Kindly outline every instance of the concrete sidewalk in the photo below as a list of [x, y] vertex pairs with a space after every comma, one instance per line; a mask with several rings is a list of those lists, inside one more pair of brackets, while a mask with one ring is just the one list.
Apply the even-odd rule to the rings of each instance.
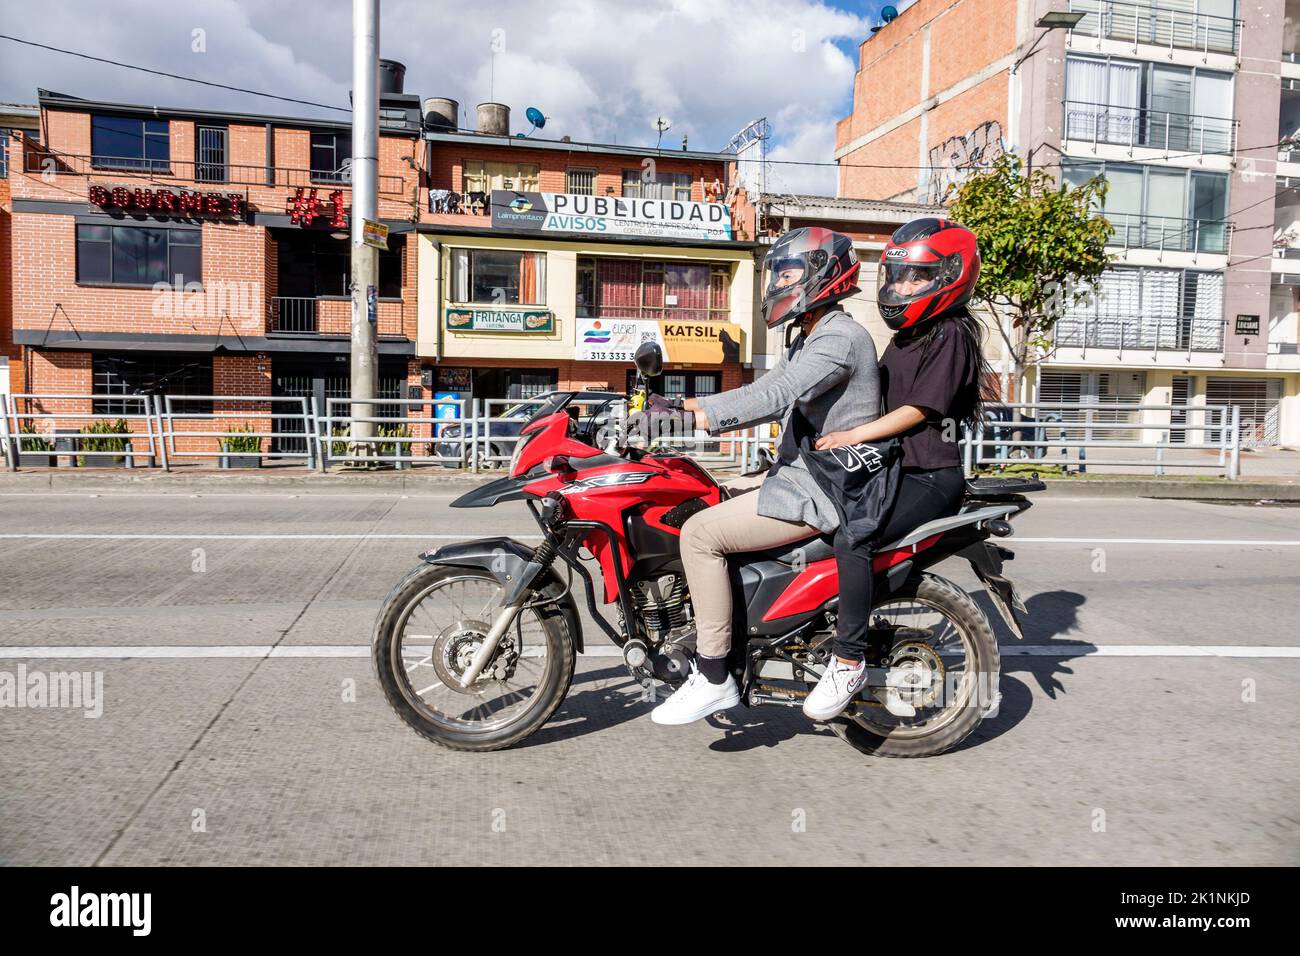
[[[288, 494], [379, 494], [452, 497], [503, 476], [503, 471], [474, 474], [458, 470], [430, 469], [360, 473], [322, 473], [301, 468], [278, 468], [248, 472], [202, 469], [173, 470], [81, 469], [32, 469], [0, 473], [0, 493], [136, 493], [192, 495], [207, 493]], [[1205, 477], [1168, 476], [1159, 478], [1117, 475], [1092, 475], [1045, 479], [1046, 495], [1072, 497], [1141, 497], [1187, 499], [1300, 502], [1300, 476], [1250, 477], [1235, 481]], [[717, 472], [719, 478], [731, 477], [729, 473]]]

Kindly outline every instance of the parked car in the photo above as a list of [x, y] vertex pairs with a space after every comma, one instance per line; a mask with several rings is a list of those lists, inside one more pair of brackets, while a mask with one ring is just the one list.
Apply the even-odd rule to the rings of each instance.
[[[492, 417], [489, 435], [480, 430], [480, 455], [490, 457], [485, 464], [489, 467], [503, 467], [513, 452], [516, 440], [525, 424], [550, 398], [555, 392], [549, 392], [507, 407]], [[598, 427], [613, 405], [626, 401], [626, 396], [620, 393], [592, 390], [579, 392], [567, 406], [570, 411], [576, 411], [578, 426], [584, 428]], [[450, 459], [443, 466], [453, 468], [468, 465], [470, 457], [468, 445], [455, 441], [436, 441], [434, 450], [438, 456]], [[439, 439], [460, 439], [465, 423], [449, 419], [447, 424], [436, 425]]]
[[[985, 406], [986, 425], [984, 435], [985, 442], [978, 450], [978, 459], [991, 459], [1000, 458], [1012, 460], [1046, 458], [1048, 451], [1047, 447], [1004, 444], [1012, 441], [1014, 432], [1020, 429], [1022, 441], [1046, 441], [1056, 437], [1048, 434], [1051, 429], [1031, 426], [1037, 425], [1040, 419], [1022, 412], [1018, 423], [1013, 420], [1013, 410], [1006, 405], [992, 404]], [[1042, 416], [1042, 423], [1061, 423], [1060, 413], [1049, 413]]]

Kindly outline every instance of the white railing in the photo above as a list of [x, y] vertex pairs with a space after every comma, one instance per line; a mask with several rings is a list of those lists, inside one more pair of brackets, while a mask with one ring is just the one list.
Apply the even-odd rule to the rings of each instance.
[[1205, 317], [1147, 315], [1096, 315], [1085, 313], [1068, 313], [1059, 319], [1053, 331], [1053, 343], [1055, 347], [1078, 348], [1086, 354], [1088, 348], [1115, 350], [1122, 356], [1124, 350], [1194, 352], [1223, 352], [1223, 322], [1221, 318]]
[[[0, 396], [0, 446], [10, 470], [69, 462], [87, 465], [127, 463], [131, 467], [174, 468], [179, 462], [221, 459], [225, 467], [276, 462], [328, 469], [332, 464], [433, 465], [479, 471], [503, 467], [513, 454], [525, 420], [492, 414], [505, 400], [412, 399], [384, 398], [368, 400], [373, 415], [352, 415], [353, 398], [328, 398], [324, 416], [313, 398], [270, 396], [142, 396], [20, 393]], [[967, 472], [1022, 459], [1056, 465], [1114, 465], [1152, 468], [1158, 476], [1170, 467], [1222, 468], [1231, 479], [1239, 476], [1242, 423], [1241, 406], [1084, 403], [1016, 403], [1005, 407], [1020, 412], [1023, 421], [991, 420], [960, 439]], [[780, 438], [769, 424], [713, 436], [678, 427], [641, 436], [643, 444], [678, 450], [710, 468], [754, 471]], [[581, 420], [594, 444], [611, 451], [628, 433], [621, 409], [604, 418]], [[94, 402], [138, 402], [139, 413], [93, 412]], [[121, 420], [128, 431], [109, 433], [90, 430], [96, 422]], [[1211, 451], [1217, 454], [1172, 461], [1167, 451]], [[377, 433], [361, 440], [351, 437], [355, 423], [371, 424]], [[86, 450], [87, 442], [107, 439], [121, 448]], [[197, 401], [214, 403], [211, 411], [188, 411]], [[257, 452], [235, 445], [256, 438]]]
[[1206, 155], [1230, 155], [1233, 151], [1236, 123], [1233, 119], [1201, 115], [1175, 113], [1134, 106], [1124, 106], [1069, 100], [1064, 103], [1063, 135], [1065, 140], [1090, 142], [1094, 148], [1099, 144], [1126, 146], [1131, 150], [1138, 147], [1169, 152], [1174, 151]]
[[[1010, 403], [1005, 407], [1023, 416], [1021, 421], [1002, 420], [987, 421], [975, 430], [965, 429], [962, 440], [963, 458], [968, 476], [981, 466], [1004, 466], [1019, 460], [1040, 461], [1045, 465], [1075, 465], [1083, 472], [1088, 465], [1150, 467], [1158, 477], [1169, 467], [1208, 468], [1223, 469], [1229, 479], [1239, 478], [1241, 438], [1240, 407], [1223, 405], [1162, 405], [1105, 403]], [[1167, 460], [1166, 451], [1216, 451], [1216, 458]], [[1124, 450], [1140, 453], [1097, 458], [1088, 453], [1097, 448], [1105, 456], [1107, 451]]]
[[1163, 46], [1169, 49], [1187, 49], [1203, 52], [1237, 53], [1242, 25], [1242, 20], [1222, 16], [1163, 8], [1151, 3], [1124, 2], [1120, 0], [1070, 0], [1069, 11], [1085, 13], [1083, 19], [1070, 30], [1077, 34], [1132, 43], [1135, 48], [1140, 44]]

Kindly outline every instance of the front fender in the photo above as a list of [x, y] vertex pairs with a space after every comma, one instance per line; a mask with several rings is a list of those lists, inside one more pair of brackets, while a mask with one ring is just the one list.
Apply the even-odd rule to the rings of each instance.
[[[483, 569], [489, 571], [505, 589], [514, 587], [526, 570], [534, 555], [535, 550], [509, 537], [497, 536], [446, 545], [420, 553], [420, 559], [428, 564]], [[542, 585], [535, 588], [544, 602], [557, 604], [579, 653], [584, 651], [583, 632], [574, 596], [554, 568], [550, 567], [544, 573]]]

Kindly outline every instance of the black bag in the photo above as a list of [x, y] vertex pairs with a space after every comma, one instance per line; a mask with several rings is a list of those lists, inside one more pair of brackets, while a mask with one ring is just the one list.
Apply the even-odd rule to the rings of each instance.
[[797, 408], [791, 418], [791, 429], [801, 458], [818, 485], [832, 501], [849, 544], [855, 548], [868, 542], [888, 516], [893, 506], [901, 478], [902, 438], [895, 436], [873, 443], [863, 443], [819, 451], [815, 449], [816, 432]]

